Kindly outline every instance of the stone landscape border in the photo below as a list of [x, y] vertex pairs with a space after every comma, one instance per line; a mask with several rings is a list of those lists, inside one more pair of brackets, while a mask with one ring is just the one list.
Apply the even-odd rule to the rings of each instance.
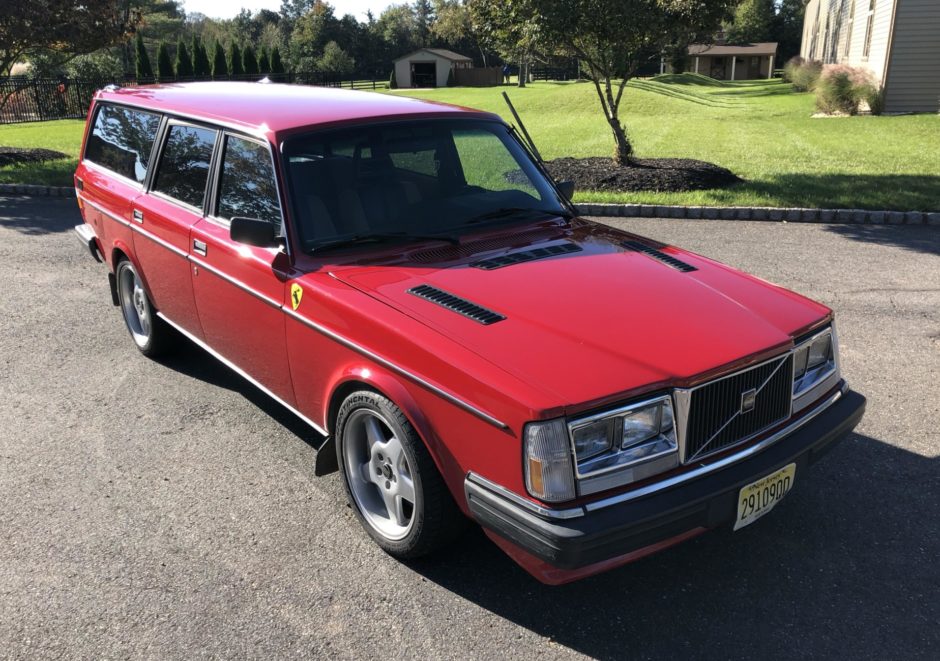
[[616, 217], [644, 217], [725, 220], [734, 220], [850, 224], [877, 224], [940, 225], [940, 212], [898, 211], [885, 211], [850, 209], [778, 208], [762, 207], [716, 207], [627, 204], [579, 203], [577, 207], [580, 214], [587, 216]]
[[[741, 220], [758, 221], [851, 224], [934, 225], [940, 226], [940, 212], [859, 210], [855, 209], [775, 208], [765, 207], [719, 207], [624, 204], [581, 203], [576, 206], [580, 214], [587, 216], [610, 217], [647, 217], [715, 220]], [[74, 188], [34, 185], [0, 184], [0, 195], [18, 195], [52, 197], [75, 197]]]

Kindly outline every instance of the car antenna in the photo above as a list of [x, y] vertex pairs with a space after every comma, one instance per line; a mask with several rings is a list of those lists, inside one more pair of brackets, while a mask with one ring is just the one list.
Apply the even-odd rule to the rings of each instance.
[[528, 145], [539, 163], [545, 163], [534, 143], [525, 126], [509, 98], [507, 92], [503, 91], [502, 95], [508, 106], [512, 114], [519, 126], [525, 138]]

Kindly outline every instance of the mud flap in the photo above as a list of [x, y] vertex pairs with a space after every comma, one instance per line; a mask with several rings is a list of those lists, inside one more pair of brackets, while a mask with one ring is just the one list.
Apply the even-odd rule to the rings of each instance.
[[338, 465], [334, 439], [330, 435], [317, 450], [315, 461], [314, 474], [319, 477], [327, 475], [338, 471]]
[[118, 293], [117, 289], [116, 276], [113, 272], [108, 272], [108, 279], [110, 290], [112, 302], [115, 307], [120, 305]]

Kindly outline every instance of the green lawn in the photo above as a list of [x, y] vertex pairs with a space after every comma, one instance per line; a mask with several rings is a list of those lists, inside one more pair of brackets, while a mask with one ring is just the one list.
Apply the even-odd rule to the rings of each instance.
[[34, 184], [60, 186], [71, 186], [73, 174], [76, 168], [78, 154], [80, 149], [84, 124], [84, 120], [62, 120], [53, 121], [5, 125], [0, 126], [0, 146], [46, 148], [68, 154], [70, 158], [41, 163], [10, 166], [0, 168], [0, 183]]
[[[754, 81], [722, 83], [691, 74], [633, 81], [624, 96], [623, 118], [639, 157], [689, 157], [713, 162], [732, 170], [747, 182], [729, 189], [688, 193], [646, 193], [620, 194], [579, 191], [575, 200], [585, 201], [672, 204], [789, 206], [918, 210], [940, 210], [940, 115], [812, 119], [813, 99], [810, 94], [795, 94], [781, 81]], [[610, 155], [613, 142], [601, 114], [593, 87], [588, 83], [536, 83], [526, 88], [458, 88], [394, 92], [497, 112], [511, 122], [511, 117], [500, 95], [506, 89], [545, 158]], [[61, 121], [0, 127], [0, 145], [46, 147], [76, 155], [81, 141], [82, 121]], [[70, 185], [74, 159], [32, 166], [0, 168], [0, 183], [34, 183]]]
[[[684, 193], [640, 193], [622, 194], [579, 191], [575, 199], [582, 201], [704, 205], [736, 205], [927, 210], [940, 210], [940, 115], [831, 118], [813, 118], [813, 95], [792, 93], [789, 85], [778, 81], [719, 82], [692, 74], [632, 81], [625, 93], [621, 114], [639, 157], [687, 157], [713, 162], [728, 168], [747, 181], [730, 189]], [[591, 83], [536, 83], [526, 88], [459, 88], [394, 92], [492, 111], [513, 120], [500, 94], [506, 89], [545, 159], [567, 156], [602, 156], [611, 154], [613, 144]]]

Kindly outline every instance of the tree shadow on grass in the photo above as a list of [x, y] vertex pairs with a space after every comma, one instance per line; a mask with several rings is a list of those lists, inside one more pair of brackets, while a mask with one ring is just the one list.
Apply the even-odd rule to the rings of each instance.
[[4, 196], [0, 195], [0, 227], [6, 227], [28, 235], [41, 235], [68, 231], [83, 221], [75, 199], [34, 197]]
[[934, 506], [940, 494], [939, 459], [920, 456], [867, 436], [853, 434], [819, 463], [797, 477], [796, 488], [766, 519], [742, 531], [716, 530], [654, 556], [599, 576], [556, 588], [540, 585], [499, 551], [480, 531], [474, 531], [449, 553], [410, 565], [424, 577], [493, 613], [569, 649], [600, 659], [645, 658], [789, 658], [796, 656], [824, 658], [926, 658], [926, 651], [940, 643], [940, 603], [934, 598], [940, 585], [938, 519]]

